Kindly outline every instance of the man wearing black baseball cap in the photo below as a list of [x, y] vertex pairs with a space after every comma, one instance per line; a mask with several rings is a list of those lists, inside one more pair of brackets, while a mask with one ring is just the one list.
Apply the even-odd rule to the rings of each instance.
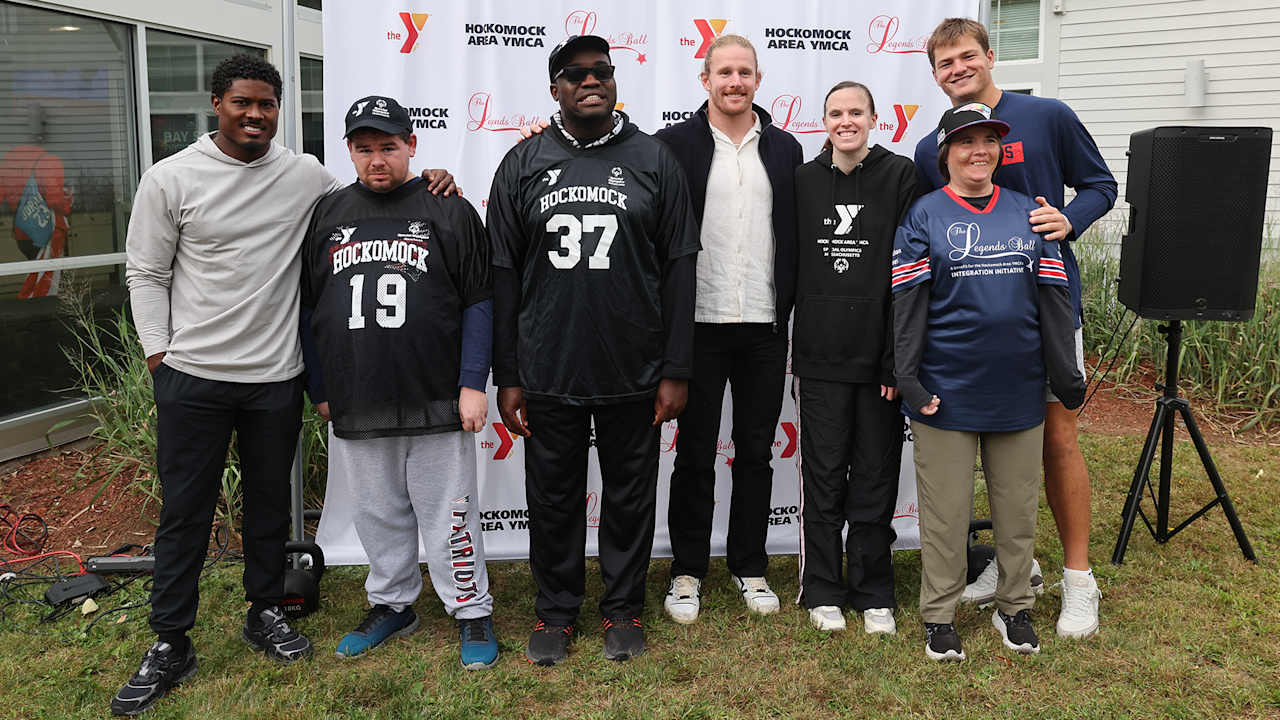
[[337, 645], [339, 657], [356, 657], [392, 637], [410, 634], [420, 624], [412, 606], [422, 587], [417, 555], [420, 536], [434, 589], [459, 627], [461, 664], [468, 669], [491, 668], [498, 656], [479, 517], [473, 433], [484, 427], [487, 409], [486, 389], [491, 353], [492, 289], [488, 242], [480, 218], [467, 200], [434, 196], [408, 166], [418, 146], [407, 111], [392, 97], [370, 96], [355, 101], [347, 113], [345, 136], [358, 181], [322, 199], [316, 208], [303, 248], [302, 305], [313, 314], [304, 332], [311, 397], [321, 415], [330, 419], [329, 468], [354, 487], [355, 528], [371, 565], [365, 586], [370, 609], [362, 622]]
[[683, 174], [674, 154], [615, 109], [617, 90], [606, 40], [592, 35], [568, 38], [550, 53], [550, 94], [560, 104], [551, 129], [514, 147], [502, 161], [491, 187], [487, 221], [494, 261], [494, 376], [502, 419], [508, 429], [524, 438], [531, 571], [538, 586], [535, 608], [538, 620], [527, 645], [526, 658], [541, 666], [565, 661], [584, 595], [587, 461], [593, 420], [602, 479], [598, 553], [605, 590], [600, 600], [606, 659], [628, 660], [646, 649], [641, 621], [654, 528], [660, 426], [683, 410], [691, 368], [695, 258], [700, 246]]

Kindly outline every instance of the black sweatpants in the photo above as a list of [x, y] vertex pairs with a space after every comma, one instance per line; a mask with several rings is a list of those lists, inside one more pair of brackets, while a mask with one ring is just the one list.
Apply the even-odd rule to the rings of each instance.
[[602, 476], [598, 537], [599, 559], [604, 586], [599, 609], [604, 618], [639, 617], [642, 613], [654, 531], [660, 428], [652, 425], [655, 404], [652, 398], [616, 404], [591, 406], [570, 405], [526, 395], [530, 435], [525, 442], [526, 495], [529, 514], [529, 565], [539, 591], [534, 606], [537, 618], [551, 625], [575, 625], [585, 594], [586, 489], [591, 418], [595, 421], [596, 445]]
[[730, 500], [726, 558], [729, 572], [740, 577], [764, 577], [769, 559], [765, 550], [772, 485], [772, 448], [785, 389], [787, 328], [766, 323], [722, 324], [697, 323], [695, 327], [694, 368], [687, 406], [678, 419], [677, 454], [670, 483], [668, 521], [673, 557], [670, 574], [705, 578], [709, 563], [720, 421], [726, 381], [731, 387], [733, 405], [732, 434], [734, 449], [731, 467], [732, 491]]
[[289, 490], [290, 472], [301, 424], [302, 378], [272, 383], [241, 383], [207, 380], [183, 373], [162, 363], [152, 375], [158, 418], [157, 459], [163, 502], [154, 544], [155, 564], [150, 625], [158, 635], [185, 634], [194, 624], [198, 600], [198, 579], [205, 558], [232, 430], [236, 432], [241, 468], [245, 597], [247, 601], [275, 604], [282, 600], [285, 565], [284, 545], [289, 532]]
[[[897, 495], [903, 438], [904, 421], [897, 403], [880, 398], [880, 384], [860, 384], [800, 378], [796, 379], [801, 453], [802, 505], [801, 579], [803, 604], [807, 609], [827, 605], [864, 610], [871, 608], [896, 608], [891, 547], [896, 535], [891, 526]], [[843, 572], [841, 534], [847, 522], [848, 527]]]

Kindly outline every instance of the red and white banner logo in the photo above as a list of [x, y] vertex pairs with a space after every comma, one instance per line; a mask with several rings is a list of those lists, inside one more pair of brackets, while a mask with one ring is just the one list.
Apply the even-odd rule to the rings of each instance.
[[424, 13], [399, 12], [399, 17], [403, 25], [403, 32], [392, 30], [387, 32], [387, 40], [404, 41], [399, 51], [406, 54], [412, 52], [416, 49], [420, 33], [430, 14]]

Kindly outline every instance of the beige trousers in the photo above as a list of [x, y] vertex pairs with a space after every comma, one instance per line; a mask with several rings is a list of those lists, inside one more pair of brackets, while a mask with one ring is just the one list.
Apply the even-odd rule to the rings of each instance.
[[1017, 432], [969, 432], [937, 429], [920, 422], [912, 422], [922, 550], [920, 612], [924, 623], [951, 623], [966, 582], [967, 558], [967, 537], [974, 493], [973, 464], [980, 446], [989, 499], [999, 573], [995, 599], [998, 609], [1010, 615], [1033, 606], [1034, 600], [1029, 581], [1032, 561], [1041, 466], [1043, 424]]

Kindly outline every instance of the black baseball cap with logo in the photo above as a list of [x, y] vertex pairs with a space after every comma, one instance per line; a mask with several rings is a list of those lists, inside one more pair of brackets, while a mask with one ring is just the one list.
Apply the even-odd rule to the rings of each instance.
[[584, 50], [596, 50], [609, 56], [610, 46], [608, 41], [601, 37], [592, 35], [575, 35], [569, 37], [556, 46], [552, 51], [549, 58], [549, 75], [551, 82], [555, 82], [558, 71], [570, 62], [575, 53]]
[[357, 130], [365, 128], [374, 129], [390, 134], [399, 134], [412, 130], [412, 123], [407, 111], [394, 98], [373, 95], [355, 101], [346, 113], [344, 139]]
[[994, 128], [1003, 139], [1010, 131], [1009, 124], [996, 118], [994, 111], [990, 106], [979, 102], [970, 102], [947, 110], [942, 115], [937, 130], [937, 144], [940, 148], [945, 143], [957, 132], [968, 127], [984, 125]]

